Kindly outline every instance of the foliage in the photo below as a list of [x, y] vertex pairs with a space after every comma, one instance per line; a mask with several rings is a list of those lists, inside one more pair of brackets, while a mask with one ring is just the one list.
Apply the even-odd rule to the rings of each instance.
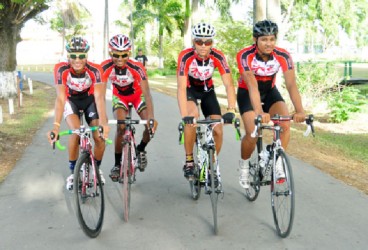
[[215, 46], [219, 49], [226, 55], [233, 77], [235, 81], [239, 78], [238, 68], [237, 67], [236, 54], [242, 49], [247, 46], [249, 46], [253, 43], [252, 38], [252, 29], [251, 25], [245, 25], [241, 22], [226, 22], [224, 23], [216, 23], [216, 35], [215, 39], [216, 43]]
[[332, 63], [322, 63], [306, 62], [304, 63], [297, 63], [297, 82], [299, 90], [303, 95], [310, 97], [315, 102], [321, 99], [324, 94], [334, 87], [339, 80], [339, 75], [335, 69]]
[[174, 69], [169, 69], [166, 68], [162, 69], [149, 69], [147, 70], [147, 74], [149, 78], [153, 77], [162, 76], [171, 76], [176, 75], [176, 68]]
[[367, 103], [364, 98], [360, 93], [358, 89], [348, 86], [338, 86], [338, 91], [330, 93], [330, 95], [328, 103], [331, 110], [330, 117], [331, 122], [340, 123], [349, 119], [351, 113], [359, 112], [364, 104], [368, 104]]
[[57, 0], [58, 11], [55, 13], [55, 17], [50, 20], [51, 29], [56, 31], [59, 33], [67, 40], [76, 35], [84, 35], [84, 30], [87, 28], [84, 24], [86, 19], [90, 17], [89, 11], [82, 5], [77, 1], [70, 1], [72, 0], [65, 1]]
[[[283, 24], [283, 28], [287, 27], [291, 29], [285, 33], [289, 41], [299, 36], [305, 36], [305, 38], [309, 44], [320, 44], [324, 49], [333, 45], [340, 45], [341, 41], [341, 33], [344, 32], [357, 42], [358, 48], [364, 45], [368, 45], [368, 40], [367, 36], [368, 30], [367, 22], [368, 6], [365, 0], [342, 0], [338, 1], [332, 0], [326, 0], [322, 1], [318, 0], [293, 0], [294, 6], [290, 9], [290, 0], [281, 0], [281, 8], [285, 18], [287, 11], [289, 11], [290, 17]], [[287, 23], [293, 24], [289, 26]]]

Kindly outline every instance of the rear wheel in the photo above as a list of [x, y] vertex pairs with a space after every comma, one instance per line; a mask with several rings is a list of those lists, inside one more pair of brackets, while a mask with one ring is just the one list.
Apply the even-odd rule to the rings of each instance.
[[257, 151], [257, 147], [253, 152], [250, 159], [249, 174], [250, 187], [245, 189], [245, 194], [246, 198], [250, 201], [255, 201], [257, 198], [260, 191], [260, 168], [258, 164], [259, 162], [258, 149]]
[[[292, 171], [290, 162], [287, 156], [283, 150], [278, 150], [276, 159], [281, 163], [285, 172], [285, 180], [281, 181], [276, 181], [273, 173], [273, 179], [271, 185], [271, 202], [274, 220], [278, 235], [284, 238], [290, 234], [292, 228], [294, 216], [295, 208], [295, 195], [293, 179]], [[274, 168], [277, 163], [274, 163]]]
[[77, 161], [74, 171], [74, 181], [73, 185], [77, 210], [77, 217], [80, 225], [85, 234], [92, 238], [94, 238], [98, 236], [102, 228], [104, 213], [104, 197], [103, 186], [100, 185], [101, 179], [96, 165], [91, 163], [90, 155], [87, 153], [83, 153]]

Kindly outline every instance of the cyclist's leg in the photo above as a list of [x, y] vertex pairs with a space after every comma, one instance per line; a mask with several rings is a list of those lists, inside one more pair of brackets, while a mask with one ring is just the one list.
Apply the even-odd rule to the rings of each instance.
[[[269, 113], [271, 117], [277, 114], [282, 116], [289, 115], [288, 109], [283, 98], [282, 97], [280, 93], [276, 87], [274, 87], [267, 95], [265, 99], [264, 100], [264, 111]], [[288, 145], [290, 137], [290, 122], [288, 121], [284, 121], [286, 122], [281, 122], [280, 125], [282, 127], [283, 131], [281, 134], [281, 139], [283, 148], [286, 149]]]
[[[91, 126], [98, 126], [99, 124], [99, 118], [94, 100], [92, 99], [86, 109], [84, 109], [85, 119], [88, 125]], [[93, 138], [95, 143], [94, 150], [94, 156], [99, 166], [102, 160], [105, 149], [105, 144], [104, 140], [100, 137], [100, 135], [98, 131], [94, 131], [93, 134]]]
[[238, 88], [237, 99], [239, 109], [244, 126], [246, 132], [242, 139], [241, 144], [241, 159], [239, 165], [239, 181], [240, 185], [244, 188], [249, 188], [249, 161], [252, 153], [255, 149], [257, 138], [252, 138], [251, 135], [255, 128], [254, 120], [256, 116], [255, 112], [253, 111], [252, 106], [250, 100], [248, 91], [244, 89]]
[[[221, 119], [221, 111], [220, 106], [215, 93], [214, 89], [213, 89], [208, 92], [204, 93], [204, 94], [201, 100], [201, 105], [202, 111], [205, 117], [209, 117], [208, 116], [212, 119]], [[216, 153], [218, 156], [222, 147], [223, 139], [223, 128], [220, 124], [215, 127], [213, 132], [216, 148]]]
[[[184, 146], [186, 158], [185, 165], [183, 169], [184, 171], [184, 176], [187, 178], [192, 177], [193, 175], [194, 164], [193, 151], [194, 146], [196, 137], [196, 129], [194, 126], [188, 125], [184, 127]], [[187, 100], [186, 105], [187, 111], [188, 116], [192, 116], [196, 118], [200, 117], [199, 116], [196, 99], [197, 100], [196, 94], [193, 90], [187, 89]]]
[[[67, 177], [66, 189], [71, 190], [73, 186], [73, 178], [74, 168], [76, 164], [79, 153], [79, 136], [72, 134], [69, 138], [68, 150], [69, 158], [69, 168], [71, 172], [71, 175]], [[69, 129], [76, 129], [80, 127], [79, 112], [78, 107], [72, 102], [68, 100], [65, 104], [64, 113], [64, 117]]]
[[[120, 174], [120, 169], [122, 154], [122, 144], [124, 132], [125, 125], [121, 124], [117, 124], [114, 140], [114, 158], [115, 160], [113, 168], [112, 166], [110, 177], [111, 177], [113, 181], [116, 181]], [[128, 103], [125, 102], [124, 99], [120, 98], [117, 96], [113, 96], [112, 105], [113, 114], [115, 119], [117, 120], [121, 120], [125, 119], [128, 111]]]

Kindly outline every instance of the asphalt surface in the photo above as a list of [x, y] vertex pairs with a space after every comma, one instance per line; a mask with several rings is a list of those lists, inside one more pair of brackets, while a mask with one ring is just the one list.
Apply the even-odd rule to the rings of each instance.
[[[239, 184], [237, 169], [241, 143], [235, 140], [235, 133], [231, 126], [224, 127], [224, 144], [219, 158], [225, 194], [218, 204], [218, 220], [219, 232], [217, 236], [213, 235], [211, 205], [209, 197], [203, 193], [198, 201], [190, 199], [188, 182], [183, 178], [182, 168], [184, 157], [183, 147], [179, 146], [177, 128], [179, 117], [176, 99], [159, 93], [153, 93], [156, 117], [160, 124], [155, 137], [148, 146], [148, 166], [145, 172], [137, 174], [137, 181], [132, 188], [131, 212], [129, 222], [124, 222], [121, 186], [109, 180], [108, 174], [113, 164], [113, 146], [107, 146], [102, 167], [106, 180], [105, 189], [106, 210], [104, 223], [101, 234], [95, 239], [88, 238], [81, 230], [76, 217], [73, 195], [65, 189], [65, 179], [69, 173], [67, 161], [67, 151], [53, 151], [47, 142], [46, 133], [52, 127], [53, 117], [49, 118], [42, 128], [36, 134], [33, 141], [8, 177], [0, 186], [0, 249], [90, 249], [256, 249], [367, 249], [368, 197], [359, 191], [323, 173], [312, 166], [291, 157], [295, 179], [296, 193], [296, 209], [293, 230], [288, 238], [282, 239], [276, 235], [272, 214], [269, 187], [263, 187], [257, 200], [252, 203], [247, 201]], [[51, 83], [51, 74], [29, 74], [34, 79]], [[137, 142], [141, 137], [141, 128], [137, 127]], [[64, 122], [61, 129], [66, 129]], [[66, 137], [62, 142], [66, 145]]]

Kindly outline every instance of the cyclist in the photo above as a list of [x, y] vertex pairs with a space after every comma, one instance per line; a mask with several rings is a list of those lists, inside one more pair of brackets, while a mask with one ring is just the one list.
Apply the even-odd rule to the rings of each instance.
[[[249, 159], [255, 147], [257, 139], [250, 136], [255, 127], [254, 120], [256, 116], [261, 115], [263, 124], [270, 122], [270, 117], [276, 114], [288, 116], [289, 112], [284, 100], [275, 85], [276, 73], [281, 69], [283, 72], [286, 88], [296, 111], [293, 118], [295, 122], [303, 122], [305, 119], [305, 113], [296, 83], [295, 71], [292, 59], [289, 53], [284, 49], [276, 47], [278, 28], [277, 24], [269, 20], [264, 20], [256, 23], [253, 28], [253, 35], [254, 45], [241, 49], [237, 54], [237, 62], [239, 71], [241, 76], [238, 83], [237, 101], [245, 128], [247, 134], [242, 138], [241, 147], [241, 157], [239, 169], [240, 173], [239, 180], [240, 185], [244, 188], [249, 188]], [[283, 131], [281, 134], [282, 146], [286, 149], [290, 136], [290, 122], [282, 122], [281, 124]], [[276, 179], [286, 178], [280, 161], [276, 166]]]
[[[103, 126], [104, 132], [103, 138], [107, 138], [109, 130], [107, 123], [105, 100], [105, 95], [106, 81], [102, 76], [102, 70], [100, 66], [87, 60], [90, 46], [87, 40], [82, 37], [74, 36], [66, 46], [68, 62], [61, 62], [55, 65], [54, 70], [54, 76], [56, 87], [57, 96], [55, 102], [55, 120], [53, 129], [47, 133], [50, 143], [54, 142], [57, 138], [61, 121], [63, 115], [67, 124], [70, 129], [77, 129], [80, 127], [79, 110], [84, 110], [85, 118], [89, 126]], [[66, 188], [70, 191], [73, 187], [73, 174], [79, 151], [79, 136], [72, 134], [69, 139], [69, 167], [71, 171], [71, 175], [66, 179]], [[101, 163], [105, 148], [104, 139], [100, 137], [97, 131], [92, 134], [95, 142], [94, 155], [98, 168]], [[52, 131], [57, 136], [53, 139], [49, 136]], [[101, 179], [104, 184], [105, 180], [100, 169]]]
[[[109, 39], [109, 48], [111, 58], [106, 60], [101, 63], [103, 70], [103, 75], [111, 82], [113, 91], [113, 111], [115, 119], [120, 120], [125, 119], [128, 109], [128, 104], [130, 101], [141, 118], [146, 120], [150, 119], [154, 119], [154, 109], [147, 76], [143, 64], [133, 59], [130, 59], [131, 42], [128, 36], [118, 34]], [[112, 181], [117, 181], [120, 173], [120, 164], [122, 156], [122, 143], [124, 131], [124, 125], [118, 125], [115, 137], [115, 162], [110, 175]], [[147, 165], [146, 153], [145, 149], [150, 140], [148, 128], [146, 125], [141, 142], [137, 146], [138, 167], [140, 171], [144, 171]], [[157, 126], [156, 120], [155, 124], [152, 132], [154, 132]]]
[[[193, 150], [196, 133], [193, 124], [193, 118], [198, 118], [197, 99], [201, 100], [201, 107], [204, 117], [209, 117], [213, 119], [217, 119], [221, 118], [221, 109], [215, 93], [214, 84], [212, 77], [215, 68], [218, 68], [224, 85], [226, 89], [228, 106], [226, 115], [232, 120], [235, 116], [235, 108], [236, 100], [235, 91], [229, 66], [223, 53], [212, 46], [214, 41], [215, 29], [211, 24], [203, 23], [197, 23], [192, 29], [193, 47], [185, 49], [178, 55], [177, 78], [177, 95], [180, 114], [183, 120], [186, 125], [184, 129], [184, 144], [186, 159], [183, 169], [184, 173], [184, 177], [188, 179], [193, 177], [193, 169], [194, 165]], [[222, 134], [223, 136], [222, 126], [217, 126], [214, 130], [214, 135], [216, 146], [216, 152], [219, 153], [222, 145]]]

